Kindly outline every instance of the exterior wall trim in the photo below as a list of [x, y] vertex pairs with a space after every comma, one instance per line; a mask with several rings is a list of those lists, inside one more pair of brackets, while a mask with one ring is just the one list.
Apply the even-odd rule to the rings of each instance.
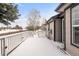
[[54, 22], [54, 42], [56, 38], [55, 37], [56, 37], [55, 34], [56, 36], [55, 31], [55, 27], [56, 29], [55, 24], [55, 20]]
[[62, 17], [60, 21], [61, 21], [61, 43], [62, 41]]
[[[64, 36], [65, 37], [64, 42], [64, 50], [66, 50], [66, 17], [64, 17], [64, 19], [65, 23], [64, 21], [65, 25], [64, 23], [65, 28], [64, 31], [65, 31]], [[65, 11], [64, 12], [64, 16], [66, 16]]]

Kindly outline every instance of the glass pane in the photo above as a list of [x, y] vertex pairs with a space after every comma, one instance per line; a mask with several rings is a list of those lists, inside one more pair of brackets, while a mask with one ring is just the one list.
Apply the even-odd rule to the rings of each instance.
[[75, 37], [74, 43], [79, 44], [79, 27], [75, 27], [74, 29], [75, 33], [74, 31]]
[[72, 24], [75, 25], [79, 25], [79, 5], [75, 7], [72, 9]]
[[75, 7], [72, 9], [72, 29], [73, 27], [72, 31], [72, 35], [73, 43], [78, 44], [79, 44], [79, 5]]

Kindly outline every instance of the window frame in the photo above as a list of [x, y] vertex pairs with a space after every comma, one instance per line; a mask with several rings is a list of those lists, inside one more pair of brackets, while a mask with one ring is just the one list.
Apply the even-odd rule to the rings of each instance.
[[73, 42], [73, 40], [76, 40], [74, 39], [73, 38], [73, 33], [72, 35], [73, 31], [73, 27], [79, 26], [79, 25], [73, 25], [72, 22], [72, 17], [73, 19], [72, 15], [73, 11], [72, 13], [73, 8], [76, 8], [74, 7], [79, 6], [79, 4], [75, 5], [70, 7], [70, 31], [71, 29], [70, 33], [71, 31], [70, 37], [71, 35], [70, 39], [71, 38], [70, 42], [72, 43], [70, 44], [78, 48], [79, 48], [79, 45]]

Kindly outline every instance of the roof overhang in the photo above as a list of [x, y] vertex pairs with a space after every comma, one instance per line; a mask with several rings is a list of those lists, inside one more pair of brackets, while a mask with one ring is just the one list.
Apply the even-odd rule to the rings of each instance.
[[50, 23], [54, 21], [55, 20], [59, 19], [64, 18], [64, 13], [60, 13], [56, 15], [51, 17], [47, 22], [48, 23]]
[[59, 13], [64, 12], [65, 9], [73, 3], [61, 3], [56, 9], [55, 11], [59, 12], [61, 12]]

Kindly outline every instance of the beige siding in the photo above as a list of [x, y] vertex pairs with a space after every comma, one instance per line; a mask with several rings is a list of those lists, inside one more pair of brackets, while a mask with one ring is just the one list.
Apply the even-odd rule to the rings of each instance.
[[63, 17], [62, 22], [62, 43], [64, 43], [65, 37], [65, 22], [64, 24], [65, 21]]
[[48, 23], [46, 26], [46, 35], [48, 38]]
[[71, 44], [70, 40], [71, 42], [70, 34], [71, 36], [70, 27], [70, 8], [66, 10], [65, 15], [66, 27], [66, 48], [67, 52], [68, 52], [72, 55], [79, 55], [79, 48], [76, 47], [72, 45]]
[[61, 41], [62, 37], [61, 39], [62, 31], [61, 33], [62, 28], [61, 30], [62, 23], [61, 25], [61, 19], [57, 19], [55, 22], [55, 40], [57, 41]]
[[51, 22], [50, 25], [50, 30], [52, 30], [52, 33], [49, 33], [52, 35], [50, 36], [53, 41], [54, 39], [54, 22]]
[[48, 37], [50, 40], [50, 22], [48, 25]]

